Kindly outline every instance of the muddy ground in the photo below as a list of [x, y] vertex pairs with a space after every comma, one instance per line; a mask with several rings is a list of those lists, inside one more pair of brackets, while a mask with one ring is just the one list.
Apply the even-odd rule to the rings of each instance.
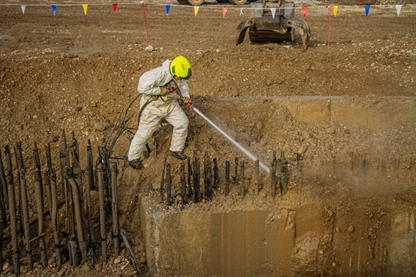
[[[327, 240], [326, 249], [342, 249], [348, 253], [348, 242], [364, 239], [369, 247], [361, 272], [379, 275], [398, 273], [403, 277], [416, 271], [405, 258], [399, 263], [393, 263], [384, 249], [395, 210], [406, 210], [410, 218], [415, 209], [416, 123], [408, 121], [387, 126], [333, 121], [313, 112], [301, 119], [296, 117], [282, 100], [332, 97], [368, 101], [375, 110], [388, 111], [392, 118], [411, 118], [414, 110], [402, 109], [399, 100], [416, 101], [416, 8], [411, 5], [404, 6], [399, 17], [395, 5], [373, 6], [366, 17], [363, 6], [340, 6], [336, 17], [329, 17], [324, 3], [314, 2], [308, 9], [306, 20], [313, 32], [308, 51], [303, 51], [300, 42], [275, 44], [251, 44], [247, 37], [243, 44], [236, 46], [236, 26], [249, 15], [248, 6], [242, 10], [231, 5], [209, 4], [202, 6], [195, 17], [193, 7], [172, 4], [169, 14], [165, 13], [165, 5], [153, 1], [147, 4], [146, 21], [141, 4], [119, 2], [116, 13], [108, 3], [90, 5], [85, 16], [80, 2], [71, 0], [59, 6], [54, 17], [49, 2], [28, 1], [24, 15], [18, 2], [8, 0], [9, 5], [0, 5], [0, 125], [2, 154], [5, 146], [21, 141], [27, 168], [32, 168], [32, 149], [35, 142], [42, 147], [50, 141], [56, 166], [59, 155], [57, 151], [62, 128], [69, 134], [73, 131], [80, 144], [81, 162], [85, 167], [85, 148], [89, 139], [96, 154], [98, 146], [127, 107], [132, 104], [127, 114], [136, 113], [127, 125], [135, 132], [138, 105], [136, 88], [138, 77], [144, 72], [177, 55], [184, 55], [190, 60], [194, 73], [189, 84], [194, 105], [245, 147], [269, 165], [274, 151], [281, 152], [294, 164], [298, 154], [302, 154], [305, 178], [299, 184], [292, 180], [286, 197], [276, 199], [290, 206], [290, 201], [299, 201], [294, 195], [315, 198], [325, 207], [321, 220], [340, 246]], [[169, 146], [171, 128], [166, 124], [155, 133], [150, 145], [158, 148], [145, 161], [145, 168], [140, 171], [131, 170], [123, 159], [127, 153], [130, 134], [121, 136], [114, 148], [113, 156], [119, 167], [120, 220], [130, 239], [144, 276], [146, 272], [146, 258], [141, 237], [137, 198], [138, 192], [156, 193], [165, 154]], [[202, 158], [205, 153], [223, 163], [236, 157], [250, 161], [190, 109], [183, 107], [191, 120], [185, 154]], [[91, 269], [87, 266], [72, 268], [67, 261], [57, 275], [80, 276], [124, 275], [136, 272], [124, 257], [103, 265], [99, 262]], [[328, 251], [328, 255], [313, 267], [303, 268], [295, 264], [303, 258], [299, 254], [293, 266], [295, 274], [330, 275], [340, 272], [337, 268], [341, 263], [332, 257], [344, 254]], [[51, 276], [56, 274], [53, 264], [46, 270], [42, 270], [37, 255], [35, 271], [26, 275]], [[367, 166], [377, 172], [377, 178], [368, 175], [364, 181], [353, 171]], [[210, 203], [210, 208], [235, 205], [235, 201], [224, 200]], [[9, 243], [2, 248], [8, 266], [11, 261], [11, 250]], [[350, 110], [345, 108], [345, 118], [352, 118], [357, 111], [353, 105]], [[29, 185], [29, 203], [35, 207], [34, 189]], [[169, 158], [177, 174], [180, 165]], [[5, 274], [10, 274], [12, 267], [4, 266]], [[255, 200], [245, 205], [264, 205]], [[37, 213], [33, 207], [30, 215], [34, 219]], [[33, 183], [33, 174], [28, 172], [28, 180]], [[228, 7], [225, 18], [221, 7]], [[303, 16], [299, 7], [296, 11], [298, 17]], [[26, 271], [22, 254], [22, 272]], [[385, 105], [384, 99], [392, 99], [390, 104]], [[390, 176], [399, 177], [392, 184]], [[42, 155], [43, 168], [47, 164]]]

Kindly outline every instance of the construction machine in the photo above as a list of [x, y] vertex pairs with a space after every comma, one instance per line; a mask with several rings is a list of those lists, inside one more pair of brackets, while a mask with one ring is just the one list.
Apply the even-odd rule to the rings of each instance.
[[189, 4], [195, 6], [199, 6], [203, 4], [204, 3], [219, 3], [226, 4], [228, 3], [238, 5], [243, 5], [247, 3], [249, 1], [247, 0], [176, 0], [181, 4]]
[[263, 0], [250, 3], [251, 17], [243, 21], [237, 26], [238, 36], [236, 43], [237, 46], [243, 42], [247, 28], [249, 31], [249, 38], [251, 42], [280, 42], [287, 41], [291, 42], [295, 41], [297, 35], [299, 34], [302, 40], [304, 50], [307, 50], [311, 35], [311, 32], [309, 26], [305, 20], [299, 18], [295, 18], [294, 9], [295, 11], [295, 4], [290, 1], [286, 1], [282, 0], [278, 1], [268, 0]]

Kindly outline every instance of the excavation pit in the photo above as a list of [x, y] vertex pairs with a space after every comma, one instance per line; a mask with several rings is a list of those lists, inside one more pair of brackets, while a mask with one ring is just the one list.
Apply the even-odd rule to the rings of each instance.
[[[277, 141], [288, 157], [291, 169], [287, 191], [283, 196], [279, 189], [275, 197], [271, 197], [270, 178], [264, 171], [261, 175], [262, 190], [258, 191], [254, 176], [255, 166], [226, 140], [210, 158], [216, 158], [219, 168], [220, 183], [211, 200], [202, 197], [200, 202], [183, 204], [179, 176], [173, 177], [172, 193], [174, 200], [171, 205], [167, 205], [165, 193], [162, 202], [159, 193], [159, 179], [151, 181], [154, 189], [139, 196], [140, 223], [145, 243], [149, 272], [155, 276], [304, 276], [325, 274], [346, 276], [379, 274], [412, 276], [415, 272], [415, 255], [414, 205], [415, 155], [406, 150], [414, 139], [402, 137], [397, 130], [404, 134], [414, 125], [416, 114], [409, 112], [416, 109], [416, 99], [397, 97], [374, 98], [328, 97], [279, 97], [267, 99], [212, 99], [199, 103], [216, 102], [212, 105], [204, 105], [206, 115], [211, 119], [222, 110], [237, 109], [239, 114], [246, 114], [244, 121], [216, 119], [223, 128], [238, 130], [242, 133], [249, 133], [252, 127], [246, 122], [256, 122], [248, 112], [251, 108], [261, 105], [271, 105], [264, 110], [274, 110], [272, 118], [267, 111], [268, 120], [262, 121], [263, 127], [262, 140], [269, 137], [268, 146]], [[298, 128], [314, 137], [317, 129], [324, 129], [321, 145], [312, 147], [304, 141], [299, 147], [304, 153], [296, 153], [295, 143], [284, 142], [269, 135], [266, 130], [276, 133], [273, 128], [289, 129], [289, 125]], [[246, 160], [244, 178], [245, 194], [241, 189], [241, 181], [231, 183], [229, 195], [225, 191], [224, 175], [226, 158], [230, 160], [233, 179], [238, 178], [240, 169], [229, 152], [238, 155], [239, 162]], [[243, 141], [249, 151], [263, 143]], [[179, 165], [171, 159], [173, 173], [180, 175]], [[324, 141], [331, 135], [331, 141], [339, 140], [342, 145], [332, 145]], [[212, 141], [221, 141], [221, 134], [212, 134]], [[398, 146], [395, 142], [408, 139], [410, 144]], [[201, 173], [201, 190], [203, 196], [205, 175]], [[193, 154], [199, 155], [203, 165], [203, 153], [194, 149]], [[295, 154], [303, 154], [301, 168]], [[201, 132], [207, 132], [210, 125], [199, 126]], [[271, 154], [261, 156], [270, 165]], [[358, 130], [365, 135], [365, 139], [355, 134]], [[403, 111], [403, 116], [396, 114], [398, 110]], [[237, 131], [233, 136], [240, 137]]]

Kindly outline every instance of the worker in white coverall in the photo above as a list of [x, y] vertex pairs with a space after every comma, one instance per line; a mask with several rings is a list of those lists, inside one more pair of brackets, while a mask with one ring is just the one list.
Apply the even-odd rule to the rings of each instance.
[[182, 101], [186, 104], [191, 103], [190, 100], [189, 88], [186, 81], [192, 76], [191, 66], [187, 58], [182, 56], [178, 56], [171, 60], [167, 60], [163, 62], [161, 66], [146, 72], [140, 76], [137, 88], [139, 93], [142, 94], [140, 105], [141, 114], [138, 129], [131, 142], [128, 154], [129, 165], [133, 168], [140, 169], [144, 166], [140, 158], [148, 140], [149, 140], [160, 121], [164, 118], [173, 126], [173, 131], [170, 149], [170, 154], [179, 159], [184, 160], [188, 157], [182, 152], [185, 145], [188, 132], [188, 119], [174, 95], [175, 89], [166, 87], [170, 81], [174, 81], [181, 93], [182, 97]]

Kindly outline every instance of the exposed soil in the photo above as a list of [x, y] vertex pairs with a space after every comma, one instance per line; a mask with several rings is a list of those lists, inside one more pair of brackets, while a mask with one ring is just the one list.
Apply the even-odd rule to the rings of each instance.
[[[249, 10], [226, 4], [207, 4], [201, 7], [196, 17], [192, 6], [172, 4], [169, 14], [165, 14], [165, 5], [152, 2], [147, 5], [146, 22], [140, 3], [118, 3], [117, 13], [109, 3], [89, 5], [87, 16], [82, 11], [82, 1], [72, 1], [58, 6], [55, 17], [51, 10], [52, 1], [28, 1], [24, 15], [17, 1], [7, 1], [10, 5], [0, 5], [0, 125], [2, 153], [5, 146], [22, 142], [29, 182], [34, 180], [31, 173], [34, 142], [38, 144], [43, 154], [43, 145], [51, 142], [55, 162], [58, 167], [58, 142], [63, 128], [67, 134], [74, 132], [81, 148], [81, 163], [85, 166], [87, 141], [91, 140], [94, 151], [137, 95], [136, 86], [140, 74], [178, 55], [186, 55], [193, 67], [193, 76], [188, 82], [194, 105], [262, 161], [270, 165], [273, 151], [282, 152], [293, 165], [302, 154], [304, 168], [302, 180], [293, 178], [286, 195], [275, 200], [245, 201], [246, 207], [281, 203], [319, 201], [324, 208], [321, 219], [328, 228], [328, 236], [339, 239], [324, 239], [325, 249], [343, 249], [348, 252], [349, 242], [364, 238], [370, 246], [363, 258], [365, 272], [381, 276], [386, 272], [407, 276], [416, 270], [405, 262], [393, 263], [384, 249], [396, 210], [406, 210], [410, 218], [416, 207], [416, 123], [409, 120], [415, 112], [400, 105], [401, 101], [416, 102], [416, 6], [405, 5], [397, 17], [395, 5], [373, 6], [367, 17], [362, 6], [340, 6], [336, 17], [331, 16], [330, 22], [325, 4], [316, 2], [309, 7], [306, 19], [313, 33], [308, 51], [303, 51], [301, 42], [273, 44], [251, 44], [247, 36], [243, 44], [236, 46], [236, 26], [249, 15]], [[165, 154], [169, 147], [171, 128], [163, 124], [149, 144], [156, 149], [144, 162], [145, 168], [139, 171], [129, 168], [124, 160], [116, 160], [119, 166], [119, 191], [121, 224], [131, 241], [144, 274], [146, 274], [146, 259], [141, 235], [137, 196], [141, 191], [156, 195]], [[248, 159], [193, 111], [183, 107], [190, 119], [190, 127], [185, 153], [202, 159], [205, 153], [223, 165], [226, 160]], [[390, 116], [373, 124], [334, 120], [311, 109], [310, 113], [296, 114], [290, 100], [301, 101], [312, 99], [325, 99], [329, 109], [331, 99], [340, 99], [352, 107], [343, 110], [346, 119], [355, 117], [361, 100], [376, 112], [387, 112]], [[124, 248], [122, 258], [103, 265], [99, 262], [93, 269], [86, 266], [72, 268], [67, 261], [58, 274], [72, 276], [133, 275], [135, 270], [128, 263]], [[315, 273], [296, 265], [307, 254], [299, 250], [294, 266], [297, 275], [335, 274], [339, 262], [333, 259], [334, 252], [329, 251], [320, 258]], [[242, 205], [236, 199], [223, 197], [221, 187], [211, 203], [205, 203], [209, 209], [226, 209], [231, 205]], [[131, 134], [121, 136], [114, 148], [114, 157], [125, 158]], [[34, 272], [22, 275], [48, 276], [57, 275], [53, 265], [44, 271], [37, 260]], [[134, 101], [127, 114], [135, 113], [128, 125], [135, 132], [138, 101]], [[33, 186], [29, 186], [29, 200], [31, 207], [35, 207]], [[180, 164], [169, 158], [174, 174], [178, 175]], [[2, 253], [10, 264], [10, 245], [5, 245]], [[252, 176], [252, 167], [247, 166], [246, 176]], [[228, 7], [227, 15], [222, 17], [222, 7]], [[13, 268], [5, 266], [5, 274], [9, 275]], [[307, 248], [307, 242], [300, 240], [299, 245]], [[36, 218], [36, 210], [32, 208], [31, 218]], [[360, 176], [364, 167], [370, 173]], [[46, 168], [46, 161], [42, 155], [42, 166]], [[298, 6], [297, 17], [303, 16]], [[266, 190], [261, 198], [269, 195]]]

